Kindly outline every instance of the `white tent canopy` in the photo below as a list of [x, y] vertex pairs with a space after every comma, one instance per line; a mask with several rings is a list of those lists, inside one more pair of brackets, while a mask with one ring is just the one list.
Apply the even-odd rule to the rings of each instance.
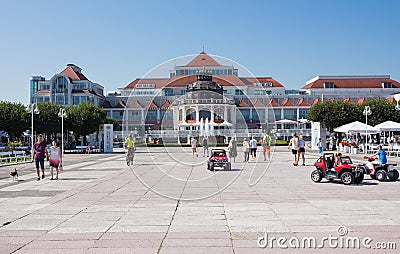
[[292, 120], [284, 119], [280, 120], [275, 121], [275, 123], [280, 124], [297, 124], [297, 122]]
[[395, 122], [391, 121], [388, 121], [381, 123], [374, 127], [380, 129], [381, 132], [386, 131], [400, 131], [400, 123]]
[[380, 129], [374, 127], [369, 125], [367, 125], [358, 121], [356, 121], [351, 123], [335, 128], [334, 131], [337, 132], [354, 134], [358, 133], [363, 134], [365, 134], [367, 130], [368, 135], [369, 134], [375, 134], [380, 132]]

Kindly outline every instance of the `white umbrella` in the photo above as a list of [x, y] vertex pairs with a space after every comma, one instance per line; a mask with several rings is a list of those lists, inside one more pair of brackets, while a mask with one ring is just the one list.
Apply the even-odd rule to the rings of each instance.
[[224, 122], [220, 124], [223, 126], [232, 126], [232, 124], [225, 120], [224, 121]]
[[380, 131], [400, 131], [400, 123], [395, 122], [391, 121], [388, 121], [381, 123], [374, 127], [380, 129]]
[[280, 120], [275, 121], [275, 123], [282, 124], [297, 124], [297, 122], [292, 120], [284, 119]]
[[335, 132], [348, 133], [353, 134], [358, 133], [362, 134], [366, 133], [373, 134], [379, 133], [380, 131], [379, 129], [369, 125], [367, 125], [358, 121], [356, 121], [351, 123], [335, 128], [334, 130]]

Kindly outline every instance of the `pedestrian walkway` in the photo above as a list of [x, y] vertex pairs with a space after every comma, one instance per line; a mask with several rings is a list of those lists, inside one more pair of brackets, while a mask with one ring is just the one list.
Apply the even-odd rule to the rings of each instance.
[[318, 237], [338, 236], [337, 228], [344, 225], [348, 231], [347, 236], [369, 237], [375, 241], [392, 241], [400, 244], [400, 201], [399, 182], [379, 182], [368, 180], [361, 184], [348, 186], [329, 182], [313, 183], [309, 177], [318, 154], [307, 151], [306, 166], [292, 166], [292, 153], [285, 147], [277, 147], [273, 153], [271, 164], [262, 161], [262, 156], [258, 156], [258, 161], [240, 162], [241, 149], [231, 171], [207, 171], [202, 157], [192, 159], [190, 148], [151, 148], [148, 153], [145, 148], [140, 148], [136, 154], [133, 168], [126, 167], [124, 154], [66, 155], [65, 170], [58, 181], [43, 180], [33, 181], [34, 173], [21, 176], [17, 183], [5, 178], [0, 183], [0, 253], [198, 253], [361, 253], [366, 253], [365, 249], [356, 251], [331, 248], [321, 250], [271, 249], [260, 249], [256, 241], [267, 233], [269, 237]]

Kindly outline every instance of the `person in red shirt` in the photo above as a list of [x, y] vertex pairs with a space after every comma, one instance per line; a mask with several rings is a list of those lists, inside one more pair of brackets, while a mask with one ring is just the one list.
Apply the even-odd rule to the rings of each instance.
[[44, 163], [45, 155], [48, 160], [49, 156], [47, 148], [47, 144], [44, 140], [42, 135], [40, 134], [38, 135], [37, 136], [37, 142], [34, 143], [33, 148], [33, 155], [32, 162], [35, 161], [36, 170], [37, 174], [37, 180], [40, 180], [39, 164], [42, 170], [42, 178], [43, 180], [45, 176], [44, 169]]

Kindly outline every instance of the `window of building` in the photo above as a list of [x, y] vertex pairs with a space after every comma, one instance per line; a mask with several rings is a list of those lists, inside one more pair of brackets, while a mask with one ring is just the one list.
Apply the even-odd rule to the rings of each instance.
[[332, 82], [325, 82], [324, 84], [324, 88], [331, 89], [335, 88], [335, 84]]
[[87, 85], [85, 84], [74, 84], [74, 86], [73, 86], [75, 90], [82, 90], [87, 89]]
[[186, 94], [186, 90], [181, 90], [181, 95], [185, 95]]
[[241, 109], [240, 112], [242, 116], [245, 120], [250, 120], [250, 110], [248, 109]]
[[382, 88], [394, 88], [392, 82], [383, 82], [382, 84]]
[[157, 111], [150, 111], [150, 110], [146, 112], [146, 120], [153, 121], [157, 120]]
[[243, 91], [240, 89], [235, 89], [235, 95], [244, 95]]
[[282, 120], [281, 111], [280, 109], [274, 109], [273, 111], [275, 119], [276, 120]]
[[173, 90], [171, 89], [165, 89], [164, 91], [164, 95], [167, 96], [173, 96], [174, 94]]
[[306, 119], [307, 119], [308, 110], [304, 110], [302, 109], [300, 110], [299, 111], [299, 119], [303, 119], [301, 118]]
[[285, 109], [284, 112], [284, 119], [295, 120], [297, 120], [297, 110], [287, 109]]

